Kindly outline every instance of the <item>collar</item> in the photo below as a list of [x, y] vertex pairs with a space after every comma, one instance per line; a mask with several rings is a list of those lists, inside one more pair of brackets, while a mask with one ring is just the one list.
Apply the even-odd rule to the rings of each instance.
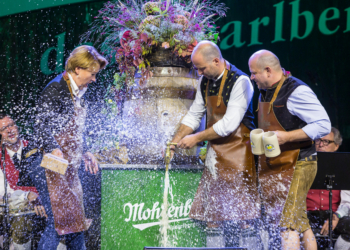
[[[290, 71], [286, 71], [283, 67], [282, 69], [283, 74], [286, 78], [286, 79], [290, 77], [291, 76], [291, 72]], [[275, 89], [278, 85], [278, 84], [281, 80], [283, 76], [282, 76], [280, 80], [272, 84], [273, 85], [269, 88], [267, 89]]]
[[223, 77], [225, 71], [225, 67], [223, 71], [215, 81], [214, 79], [215, 82], [219, 80]]
[[79, 89], [70, 73], [67, 72], [71, 85], [72, 92], [74, 96], [81, 98], [85, 93], [87, 89], [87, 87], [86, 87], [81, 90], [79, 90]]
[[273, 83], [271, 87], [267, 89], [272, 89], [276, 88], [278, 84], [281, 80], [281, 79], [277, 81], [278, 82]]
[[20, 157], [22, 153], [23, 145], [23, 143], [21, 139], [20, 142], [20, 146], [17, 152], [11, 151], [13, 150], [10, 150], [7, 146], [6, 148], [8, 155], [9, 153], [10, 158], [11, 158], [13, 157], [15, 153], [17, 153], [17, 156]]

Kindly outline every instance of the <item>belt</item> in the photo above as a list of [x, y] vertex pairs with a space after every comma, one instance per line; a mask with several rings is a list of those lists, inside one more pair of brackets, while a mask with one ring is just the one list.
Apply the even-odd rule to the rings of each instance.
[[317, 155], [310, 155], [312, 156], [305, 157], [298, 160], [299, 161], [317, 161]]

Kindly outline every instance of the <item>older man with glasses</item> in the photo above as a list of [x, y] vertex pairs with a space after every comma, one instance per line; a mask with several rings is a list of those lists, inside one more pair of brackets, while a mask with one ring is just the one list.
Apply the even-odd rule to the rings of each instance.
[[[327, 235], [328, 233], [328, 223], [329, 214], [328, 216], [329, 204], [329, 191], [325, 190], [315, 190], [311, 189], [308, 193], [306, 202], [307, 204], [307, 214], [314, 234]], [[346, 249], [350, 249], [350, 236], [346, 238], [347, 233], [343, 230], [345, 225], [339, 226], [342, 224], [349, 224], [348, 227], [350, 226], [347, 209], [350, 205], [350, 191], [344, 190], [333, 190], [332, 205], [332, 210], [336, 211], [333, 215], [332, 226], [337, 234], [342, 234], [343, 237], [339, 238], [336, 246], [342, 243], [341, 245], [347, 245]], [[336, 152], [342, 143], [342, 138], [338, 129], [332, 127], [331, 132], [327, 135], [320, 139], [315, 140], [316, 148], [317, 152]], [[319, 243], [319, 249], [322, 249], [321, 243]], [[343, 249], [342, 247], [337, 249]]]
[[[30, 202], [34, 204], [37, 215], [46, 216], [43, 206], [39, 205], [37, 190], [32, 184], [30, 179], [23, 170], [25, 165], [23, 160], [28, 153], [28, 141], [20, 138], [19, 130], [14, 120], [7, 114], [3, 112], [0, 112], [0, 134], [3, 140], [3, 144], [6, 148], [5, 153], [6, 172], [7, 184], [7, 189], [10, 205], [10, 209], [18, 209], [25, 206]], [[33, 231], [40, 230], [43, 226], [44, 221], [31, 216], [10, 217], [10, 235], [12, 239], [12, 244], [14, 249], [20, 249], [27, 250], [31, 249], [31, 235]], [[0, 197], [4, 197], [4, 179], [3, 164], [1, 164], [0, 175]], [[0, 214], [0, 225], [2, 224], [3, 216], [4, 215]]]

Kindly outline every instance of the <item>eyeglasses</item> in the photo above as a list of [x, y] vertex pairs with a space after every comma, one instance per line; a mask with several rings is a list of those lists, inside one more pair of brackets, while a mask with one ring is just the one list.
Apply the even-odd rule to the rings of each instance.
[[1, 133], [10, 128], [13, 128], [15, 125], [15, 123], [11, 123], [5, 127], [1, 128], [0, 131]]
[[327, 146], [331, 143], [335, 143], [335, 141], [324, 139], [316, 139], [315, 142], [316, 144], [320, 144], [322, 142], [324, 146]]

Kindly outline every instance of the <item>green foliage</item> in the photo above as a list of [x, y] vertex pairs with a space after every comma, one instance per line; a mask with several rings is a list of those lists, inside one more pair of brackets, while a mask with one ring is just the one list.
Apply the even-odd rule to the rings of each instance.
[[201, 156], [205, 156], [207, 153], [207, 146], [208, 142], [206, 141], [205, 140], [203, 147], [200, 148], [199, 156], [200, 155]]

